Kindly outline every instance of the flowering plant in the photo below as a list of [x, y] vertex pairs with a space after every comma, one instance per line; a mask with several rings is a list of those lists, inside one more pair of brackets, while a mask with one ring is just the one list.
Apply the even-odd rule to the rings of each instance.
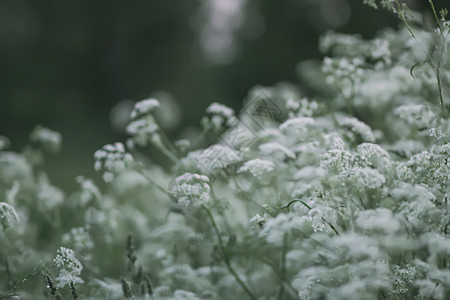
[[[437, 28], [429, 32], [421, 26], [418, 18], [400, 1], [381, 1], [381, 6], [396, 14], [405, 24], [398, 30], [383, 30], [372, 40], [366, 41], [358, 36], [329, 32], [320, 40], [320, 49], [327, 55], [318, 70], [301, 73], [306, 82], [316, 82], [310, 88], [316, 95], [315, 101], [305, 97], [305, 92], [290, 84], [252, 88], [240, 113], [216, 102], [210, 106], [201, 122], [202, 132], [196, 139], [185, 138], [172, 143], [164, 134], [157, 117], [163, 107], [157, 99], [146, 99], [135, 104], [127, 130], [130, 137], [126, 142], [106, 145], [95, 153], [95, 169], [102, 172], [108, 188], [101, 190], [91, 178], [77, 177], [78, 189], [68, 195], [52, 184], [42, 169], [45, 156], [62, 148], [60, 134], [40, 126], [29, 137], [34, 144], [20, 153], [8, 151], [9, 139], [0, 137], [0, 220], [3, 230], [0, 234], [0, 299], [11, 299], [16, 296], [25, 299], [71, 297], [75, 299], [352, 299], [450, 299], [450, 203], [450, 125], [448, 32], [450, 27], [443, 10], [439, 18], [432, 5]], [[161, 150], [171, 164], [167, 169], [142, 156], [149, 145]], [[379, 8], [376, 1], [363, 0], [372, 7]], [[321, 90], [313, 89], [320, 82]]]

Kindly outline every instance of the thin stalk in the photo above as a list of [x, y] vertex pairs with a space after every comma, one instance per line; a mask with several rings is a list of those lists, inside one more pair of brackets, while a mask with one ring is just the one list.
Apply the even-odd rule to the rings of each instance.
[[254, 204], [258, 206], [264, 210], [265, 210], [265, 207], [252, 198], [248, 193], [243, 190], [237, 181], [235, 177], [233, 177], [232, 180], [234, 181], [235, 185], [240, 193], [241, 193], [243, 198], [249, 202]]
[[150, 183], [151, 184], [162, 192], [165, 193], [169, 192], [167, 190], [167, 189], [162, 186], [153, 180], [153, 178], [148, 174], [147, 173], [145, 169], [144, 169], [140, 164], [138, 168], [135, 168], [135, 170], [148, 179]]
[[29, 278], [36, 275], [36, 271], [38, 270], [39, 266], [39, 265], [35, 267], [34, 267], [32, 271], [28, 273], [20, 279], [16, 281], [15, 282], [10, 288], [7, 292], [5, 296], [7, 297], [12, 296], [15, 291], [16, 291], [17, 287], [26, 282], [28, 278]]
[[432, 10], [436, 23], [438, 26], [440, 30], [440, 31], [442, 35], [443, 30], [442, 29], [441, 24], [438, 17], [434, 4], [432, 0], [429, 0], [430, 5], [432, 9]]
[[243, 256], [247, 256], [250, 258], [256, 259], [257, 260], [265, 264], [271, 268], [275, 273], [278, 277], [279, 275], [279, 271], [276, 265], [277, 264], [275, 264], [266, 258], [262, 256], [260, 256], [252, 252], [250, 256], [249, 253], [237, 250], [232, 250], [232, 253], [235, 254]]
[[[276, 265], [266, 258], [255, 254], [256, 253], [251, 253], [251, 255], [248, 253], [240, 251], [234, 250], [233, 249], [232, 253], [235, 254], [255, 259], [265, 264], [271, 268], [277, 276], [280, 276], [280, 271]], [[293, 294], [297, 294], [297, 291], [291, 286], [290, 282], [289, 282], [284, 279], [284, 283], [289, 289]]]
[[284, 283], [285, 279], [286, 267], [286, 254], [288, 246], [288, 236], [286, 232], [283, 236], [283, 241], [281, 257], [280, 270], [280, 281], [280, 285], [277, 297], [277, 300], [282, 300], [284, 295], [285, 287]]
[[405, 25], [410, 34], [413, 38], [417, 40], [415, 35], [412, 29], [404, 16], [404, 14], [403, 13], [399, 13], [400, 18]]
[[443, 92], [440, 73], [440, 69], [439, 66], [436, 70], [436, 74], [438, 85], [440, 101], [440, 105], [441, 105], [442, 112], [445, 112], [445, 108]]
[[204, 208], [207, 213], [209, 219], [210, 219], [219, 243], [219, 247], [223, 255], [223, 258], [228, 269], [235, 279], [246, 293], [249, 297], [249, 298], [253, 300], [257, 300], [257, 298], [251, 291], [242, 279], [241, 279], [232, 266], [230, 260], [223, 244], [223, 241], [216, 223], [213, 216], [211, 212], [207, 207], [203, 205]]
[[160, 129], [159, 132], [160, 137], [163, 144], [168, 150], [169, 151], [176, 157], [177, 157], [178, 151], [176, 147], [175, 147], [162, 129]]
[[175, 164], [177, 164], [179, 161], [178, 157], [174, 154], [162, 143], [154, 143], [163, 154], [167, 157]]

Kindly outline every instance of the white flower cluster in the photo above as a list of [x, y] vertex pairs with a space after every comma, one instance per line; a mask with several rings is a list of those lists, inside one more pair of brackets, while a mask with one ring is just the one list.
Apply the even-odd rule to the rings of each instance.
[[157, 99], [149, 98], [151, 99], [147, 99], [137, 102], [134, 107], [130, 115], [131, 119], [136, 119], [146, 115], [150, 114], [155, 110], [160, 107], [160, 103]]
[[430, 136], [432, 136], [439, 140], [440, 140], [447, 137], [444, 133], [443, 134], [442, 128], [431, 128], [430, 131]]
[[365, 41], [358, 35], [352, 35], [333, 32], [328, 32], [319, 39], [319, 48], [322, 53], [331, 53], [336, 56], [359, 57], [364, 58], [365, 62], [372, 63], [376, 63], [375, 68], [379, 68], [383, 65], [389, 65], [391, 62], [391, 52], [389, 48], [389, 43], [386, 39], [376, 38], [370, 41]]
[[178, 205], [186, 207], [190, 206], [197, 207], [203, 205], [207, 205], [211, 200], [211, 194], [210, 196], [211, 189], [209, 183], [209, 178], [206, 176], [187, 172], [182, 175], [177, 177], [174, 184], [169, 191], [170, 195], [176, 199]]
[[322, 166], [327, 168], [334, 172], [334, 173], [344, 175], [350, 172], [354, 167], [356, 163], [356, 157], [350, 152], [344, 149], [338, 149], [332, 149], [327, 152], [323, 155], [323, 159], [321, 162]]
[[385, 176], [375, 169], [367, 167], [361, 168], [355, 168], [349, 172], [349, 176], [357, 187], [364, 187], [368, 189], [380, 189], [386, 181]]
[[121, 143], [116, 143], [114, 144], [109, 144], [105, 145], [102, 149], [96, 151], [94, 155], [95, 163], [94, 167], [96, 171], [104, 170], [103, 178], [107, 183], [113, 180], [115, 174], [119, 173], [124, 170], [133, 162], [133, 158], [131, 154], [127, 153], [123, 144]]
[[61, 247], [57, 250], [57, 254], [53, 261], [55, 266], [59, 270], [59, 274], [57, 278], [56, 277], [58, 287], [63, 287], [72, 283], [72, 282], [77, 283], [81, 283], [85, 282], [79, 277], [83, 268], [83, 266], [80, 261], [76, 258], [73, 250], [65, 247]]
[[405, 267], [401, 267], [397, 265], [393, 265], [393, 282], [395, 289], [393, 292], [395, 294], [402, 294], [407, 293], [410, 287], [410, 286], [413, 282], [416, 275], [416, 269], [415, 267], [410, 265], [406, 265]]
[[270, 142], [262, 144], [259, 147], [260, 152], [265, 155], [275, 158], [279, 160], [283, 160], [288, 158], [291, 159], [295, 159], [295, 154], [292, 150], [285, 146], [279, 143], [273, 142]]
[[349, 136], [352, 140], [356, 138], [361, 140], [365, 142], [371, 142], [371, 143], [375, 142], [375, 136], [370, 127], [366, 124], [353, 117], [343, 117], [338, 120], [340, 126], [350, 130], [357, 137]]
[[361, 57], [355, 57], [351, 59], [344, 57], [339, 58], [335, 58], [325, 57], [322, 66], [322, 71], [326, 76], [326, 83], [333, 86], [343, 93], [346, 97], [350, 97], [352, 93], [354, 88], [359, 85], [364, 74], [364, 70], [362, 68], [364, 61]]
[[260, 234], [266, 238], [269, 243], [272, 243], [277, 245], [281, 245], [283, 240], [283, 236], [293, 231], [298, 230], [304, 229], [307, 225], [305, 226], [306, 220], [299, 217], [293, 214], [280, 214], [274, 218], [266, 219], [264, 227]]
[[9, 148], [10, 144], [10, 140], [7, 137], [3, 136], [0, 135], [0, 151], [3, 151]]
[[297, 98], [288, 98], [285, 103], [285, 107], [286, 109], [289, 113], [289, 117], [292, 118], [296, 116], [311, 117], [318, 111], [319, 107], [318, 103], [315, 101], [310, 101], [306, 98], [302, 98], [298, 101]]
[[96, 200], [100, 200], [102, 195], [99, 189], [95, 184], [93, 180], [86, 178], [82, 176], [77, 176], [76, 178], [76, 182], [78, 183], [80, 187], [80, 191], [78, 196], [78, 200], [81, 205], [84, 206], [90, 202]]
[[208, 175], [213, 174], [220, 170], [228, 167], [233, 164], [235, 164], [241, 160], [239, 154], [228, 146], [221, 144], [215, 144], [203, 150], [194, 152], [193, 154], [200, 171]]
[[16, 180], [23, 180], [31, 178], [32, 174], [32, 168], [30, 164], [27, 160], [23, 155], [12, 152], [6, 151], [8, 152], [0, 152], [0, 180], [7, 184], [12, 184]]
[[251, 173], [261, 184], [269, 184], [274, 175], [275, 168], [275, 164], [270, 160], [256, 158], [246, 162], [238, 169], [238, 173], [242, 173], [247, 172]]
[[295, 133], [303, 133], [303, 132], [308, 130], [308, 127], [314, 124], [314, 119], [309, 117], [296, 117], [287, 120], [279, 126], [280, 130], [286, 133], [292, 132]]
[[357, 148], [362, 160], [366, 163], [371, 166], [375, 166], [377, 168], [383, 168], [389, 166], [390, 162], [390, 157], [387, 151], [380, 146], [376, 144], [370, 143], [362, 143]]
[[57, 152], [61, 149], [62, 145], [62, 137], [60, 133], [49, 129], [44, 127], [40, 125], [37, 125], [33, 130], [30, 135], [30, 140], [33, 142], [39, 143], [47, 150], [51, 152]]
[[62, 242], [65, 244], [69, 244], [73, 245], [73, 248], [78, 251], [87, 251], [91, 250], [94, 246], [89, 234], [85, 227], [75, 227], [77, 228], [72, 228], [69, 232], [64, 234], [62, 237]]
[[42, 208], [50, 210], [62, 204], [65, 197], [63, 191], [56, 187], [50, 184], [46, 178], [42, 178], [36, 192], [37, 194], [37, 198]]
[[394, 112], [395, 115], [404, 120], [409, 124], [415, 126], [419, 128], [429, 128], [436, 116], [435, 115], [430, 108], [424, 105], [420, 104], [406, 104], [408, 105], [403, 105], [396, 108]]
[[13, 223], [14, 222], [19, 222], [19, 216], [15, 210], [14, 207], [4, 202], [0, 202], [0, 224], [2, 225], [3, 229], [4, 230], [5, 230], [10, 227]]
[[135, 143], [140, 146], [146, 146], [150, 142], [158, 144], [162, 143], [161, 142], [161, 137], [159, 133], [160, 128], [153, 114], [156, 108], [160, 107], [159, 101], [155, 99], [147, 99], [136, 103], [132, 111], [130, 116], [131, 120], [130, 124], [126, 127], [126, 132], [132, 136], [130, 142], [132, 147]]
[[215, 102], [209, 105], [205, 112], [210, 116], [202, 118], [202, 124], [204, 128], [210, 129], [214, 131], [219, 131], [227, 127], [232, 125], [236, 120], [234, 110], [220, 103]]

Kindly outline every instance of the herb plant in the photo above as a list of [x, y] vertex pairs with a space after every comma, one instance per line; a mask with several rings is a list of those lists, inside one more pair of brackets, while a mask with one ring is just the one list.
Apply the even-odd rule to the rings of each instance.
[[[328, 32], [320, 39], [319, 48], [326, 56], [316, 69], [299, 67], [300, 76], [311, 85], [306, 90], [284, 83], [269, 87], [257, 86], [250, 91], [239, 114], [223, 104], [213, 103], [208, 107], [197, 136], [171, 142], [164, 134], [160, 115], [168, 113], [157, 99], [138, 101], [131, 112], [126, 141], [106, 145], [95, 153], [95, 169], [103, 175], [107, 188], [101, 190], [93, 180], [80, 176], [76, 178], [78, 189], [68, 194], [52, 184], [43, 167], [48, 155], [61, 150], [61, 134], [38, 125], [30, 135], [30, 144], [21, 152], [8, 151], [9, 139], [0, 136], [0, 299], [355, 299], [450, 299], [450, 293], [450, 184], [449, 29], [446, 9], [438, 13], [430, 0], [435, 25], [432, 29], [422, 25], [422, 17], [398, 0], [363, 0], [368, 6], [385, 8], [399, 17], [403, 24], [398, 30], [381, 30], [373, 40], [364, 40], [360, 36]], [[149, 146], [158, 149], [168, 160], [161, 165], [146, 156]]]

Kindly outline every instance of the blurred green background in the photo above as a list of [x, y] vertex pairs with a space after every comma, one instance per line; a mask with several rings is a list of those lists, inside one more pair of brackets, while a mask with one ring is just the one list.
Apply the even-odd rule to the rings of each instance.
[[[184, 126], [197, 125], [207, 105], [213, 101], [218, 101], [238, 109], [249, 88], [257, 84], [270, 85], [281, 81], [298, 82], [294, 67], [301, 60], [322, 58], [317, 49], [318, 36], [329, 29], [347, 33], [359, 33], [368, 39], [385, 26], [398, 26], [395, 17], [381, 10], [375, 11], [363, 5], [361, 0], [145, 0], [123, 1], [107, 0], [73, 1], [41, 0], [0, 0], [0, 134], [11, 138], [13, 150], [20, 150], [27, 142], [29, 132], [37, 123], [63, 133], [64, 145], [62, 153], [49, 160], [48, 167], [52, 181], [64, 187], [72, 187], [74, 176], [81, 174], [94, 177], [92, 154], [102, 145], [124, 139], [122, 135], [113, 130], [109, 118], [110, 110], [123, 99], [140, 100], [160, 91], [168, 92], [181, 108], [182, 118], [178, 128], [168, 132], [169, 136], [175, 137]], [[428, 9], [428, 0], [406, 1], [417, 9]], [[435, 1], [438, 7], [446, 1]]]

